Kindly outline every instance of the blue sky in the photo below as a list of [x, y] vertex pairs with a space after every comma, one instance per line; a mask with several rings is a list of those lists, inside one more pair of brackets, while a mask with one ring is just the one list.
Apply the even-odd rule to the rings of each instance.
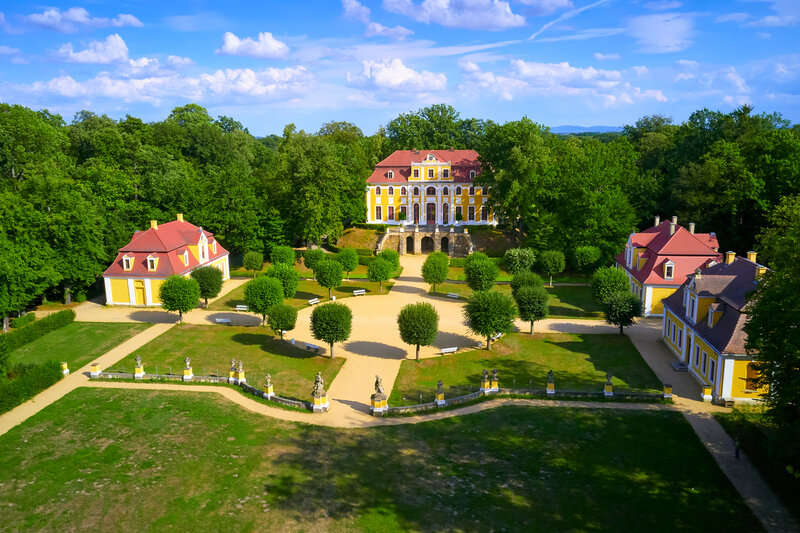
[[699, 107], [729, 111], [745, 103], [761, 112], [778, 111], [793, 122], [800, 122], [800, 0], [671, 1], [667, 0], [346, 0], [267, 2], [145, 2], [33, 4], [5, 1], [0, 10], [0, 101], [59, 112], [69, 121], [78, 110], [86, 109], [118, 118], [130, 114], [148, 120], [162, 120], [176, 106], [195, 101], [215, 115], [229, 115], [241, 121], [255, 135], [279, 133], [289, 121], [310, 132], [329, 120], [351, 120], [369, 134], [399, 114], [444, 101], [464, 115], [504, 122], [526, 116], [544, 125], [622, 125], [656, 112], [683, 121]]

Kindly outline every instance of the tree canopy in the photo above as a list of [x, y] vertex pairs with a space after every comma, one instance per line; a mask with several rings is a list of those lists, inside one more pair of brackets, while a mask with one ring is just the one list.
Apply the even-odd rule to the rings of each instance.
[[419, 354], [420, 346], [426, 346], [432, 344], [435, 340], [438, 331], [439, 315], [433, 306], [430, 303], [422, 302], [420, 303], [408, 304], [401, 309], [397, 317], [398, 326], [401, 338], [405, 344], [416, 345], [416, 360], [419, 360]]
[[504, 333], [508, 333], [513, 329], [515, 312], [514, 303], [510, 297], [496, 291], [480, 291], [474, 293], [468, 298], [463, 310], [463, 314], [469, 327], [473, 332], [486, 338], [486, 349], [491, 351], [491, 341], [493, 336]]
[[179, 321], [182, 322], [182, 314], [197, 307], [200, 299], [200, 286], [197, 281], [191, 278], [185, 278], [181, 276], [170, 276], [159, 286], [159, 299], [162, 304], [162, 308], [167, 311], [179, 311]]
[[311, 328], [312, 336], [316, 339], [328, 343], [330, 348], [331, 358], [335, 357], [334, 348], [334, 343], [346, 341], [350, 336], [352, 325], [352, 312], [348, 306], [334, 302], [318, 305], [313, 309], [311, 317]]

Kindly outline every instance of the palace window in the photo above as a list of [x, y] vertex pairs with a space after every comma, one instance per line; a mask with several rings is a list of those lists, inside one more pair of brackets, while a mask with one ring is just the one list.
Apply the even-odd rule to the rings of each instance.
[[456, 190], [456, 194], [457, 196], [461, 196], [462, 194], [462, 189], [461, 187], [457, 187]]
[[695, 354], [694, 365], [695, 367], [699, 367], [700, 357], [700, 348], [697, 344], [695, 347]]
[[474, 178], [476, 176], [476, 172], [473, 170], [471, 170], [469, 176], [471, 177], [469, 178]]
[[189, 254], [188, 250], [185, 250], [183, 254], [183, 262], [185, 266], [188, 266], [189, 258]]
[[406, 196], [407, 195], [407, 191], [405, 187], [401, 187], [401, 194], [402, 196]]
[[375, 188], [375, 194], [376, 196], [380, 196], [381, 192], [381, 188], [379, 186]]
[[449, 177], [449, 170], [447, 169], [443, 169], [442, 172], [442, 178], [444, 179], [448, 179]]
[[417, 168], [413, 169], [413, 177], [415, 178], [419, 178], [419, 169], [415, 169]]
[[394, 208], [393, 206], [389, 206], [388, 209], [388, 220], [394, 220]]
[[445, 196], [449, 195], [449, 189], [448, 187], [444, 187], [442, 193]]
[[664, 266], [664, 278], [668, 280], [672, 280], [674, 276], [674, 263], [671, 261], [667, 261]]
[[405, 219], [407, 216], [407, 210], [406, 206], [401, 206], [400, 208], [400, 212], [404, 217]]
[[702, 361], [702, 365], [701, 370], [703, 374], [706, 374], [707, 369], [708, 355], [704, 350], [702, 354], [703, 356]]
[[470, 221], [474, 221], [475, 219], [475, 207], [473, 206], [469, 206], [468, 209], [468, 220]]
[[694, 319], [695, 305], [696, 301], [694, 296], [690, 295], [689, 298], [688, 302], [689, 304], [687, 308], [687, 317], [690, 318]]
[[387, 174], [388, 179], [393, 179], [394, 177], [394, 172], [390, 170]]
[[481, 220], [484, 221], [488, 221], [488, 209], [484, 206], [482, 206], [481, 209]]
[[432, 169], [428, 169], [428, 177], [429, 179], [433, 179], [435, 176], [435, 170], [431, 168]]
[[133, 260], [133, 258], [131, 257], [124, 256], [122, 260], [123, 262], [123, 270], [128, 271], [132, 270]]
[[375, 219], [378, 220], [382, 220], [382, 210], [381, 206], [376, 206], [375, 211]]
[[217, 243], [215, 240], [212, 244], [212, 253], [217, 254]]
[[673, 344], [677, 343], [676, 342], [676, 324], [673, 323], [672, 328], [671, 339]]
[[488, 194], [488, 190], [485, 186], [481, 188], [482, 194], [482, 195], [486, 195]]
[[711, 383], [714, 383], [715, 379], [716, 362], [712, 359], [709, 364], [709, 374], [708, 376]]
[[679, 329], [681, 330], [678, 330], [678, 344], [677, 342], [678, 348], [682, 348], [683, 336], [683, 329]]
[[426, 190], [426, 195], [433, 196], [437, 195], [436, 194], [436, 189], [433, 187], [428, 187]]
[[456, 206], [455, 210], [456, 220], [457, 220], [462, 217], [462, 207], [460, 206]]
[[157, 262], [156, 258], [149, 256], [147, 259], [147, 267], [148, 271], [154, 271], [156, 270]]
[[419, 189], [418, 187], [414, 187], [413, 191], [413, 195], [416, 196], [420, 195], [419, 194]]
[[393, 187], [390, 186], [388, 189], [388, 194], [390, 197], [393, 196]]
[[471, 186], [469, 189], [469, 196], [474, 196], [475, 192], [475, 190], [474, 186]]

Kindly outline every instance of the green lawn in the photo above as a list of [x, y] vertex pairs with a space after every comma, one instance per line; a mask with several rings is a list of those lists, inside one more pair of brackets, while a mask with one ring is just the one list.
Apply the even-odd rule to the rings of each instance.
[[[326, 301], [328, 300], [328, 289], [322, 287], [313, 280], [300, 280], [297, 292], [293, 298], [284, 302], [298, 309], [308, 307], [308, 300], [315, 298]], [[374, 295], [379, 294], [379, 284], [366, 280], [356, 280], [354, 281], [344, 281], [343, 285], [333, 290], [333, 294], [337, 299], [352, 297], [353, 290], [366, 289], [366, 295]], [[246, 284], [243, 284], [224, 296], [209, 305], [209, 310], [224, 311], [235, 310], [237, 305], [245, 305], [244, 293]], [[383, 294], [389, 293], [394, 282], [383, 282]]]
[[547, 370], [554, 370], [556, 389], [578, 391], [602, 391], [607, 371], [614, 372], [612, 381], [616, 390], [661, 392], [662, 384], [642, 358], [627, 336], [600, 334], [539, 334], [515, 333], [503, 337], [493, 345], [491, 352], [484, 350], [476, 350], [417, 361], [403, 360], [389, 400], [390, 405], [411, 405], [419, 403], [421, 392], [423, 402], [432, 401], [437, 381], [442, 379], [447, 397], [459, 396], [478, 390], [483, 369], [499, 369], [500, 387], [508, 387], [545, 389]]
[[132, 323], [111, 323], [73, 322], [13, 351], [10, 356], [12, 363], [41, 363], [48, 360], [67, 361], [70, 370], [74, 371], [90, 363], [96, 358], [151, 326], [150, 324]]
[[308, 401], [316, 373], [321, 371], [326, 384], [330, 384], [346, 359], [339, 357], [331, 359], [326, 355], [319, 355], [297, 348], [272, 336], [266, 328], [183, 325], [171, 329], [111, 367], [111, 371], [133, 371], [135, 355], [141, 355], [146, 372], [159, 373], [182, 373], [185, 357], [191, 357], [194, 374], [200, 375], [228, 375], [231, 358], [242, 359], [248, 382], [256, 386], [261, 386], [266, 373], [271, 373], [276, 395]]
[[257, 415], [210, 394], [81, 388], [73, 392], [0, 437], [0, 496], [5, 530], [184, 531], [671, 531], [725, 530], [732, 533], [761, 531], [758, 523], [679, 413], [557, 408], [503, 407], [473, 415], [411, 425], [346, 430], [285, 422]]
[[[591, 292], [589, 286], [558, 286], [547, 289], [551, 296], [550, 301], [550, 318], [603, 318], [603, 314], [600, 308], [591, 297]], [[449, 293], [459, 294], [462, 298], [467, 298], [472, 294], [472, 290], [464, 283], [443, 283], [436, 286], [436, 294], [445, 296]], [[511, 296], [510, 284], [498, 284], [492, 289]]]

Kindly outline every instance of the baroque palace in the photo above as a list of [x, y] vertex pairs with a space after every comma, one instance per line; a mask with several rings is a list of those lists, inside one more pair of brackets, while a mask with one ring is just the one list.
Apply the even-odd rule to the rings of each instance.
[[471, 225], [491, 224], [495, 222], [488, 205], [488, 192], [486, 188], [474, 185], [474, 181], [481, 169], [477, 153], [473, 150], [398, 150], [379, 163], [367, 181], [367, 223], [396, 225], [409, 224], [438, 225], [466, 224]]

